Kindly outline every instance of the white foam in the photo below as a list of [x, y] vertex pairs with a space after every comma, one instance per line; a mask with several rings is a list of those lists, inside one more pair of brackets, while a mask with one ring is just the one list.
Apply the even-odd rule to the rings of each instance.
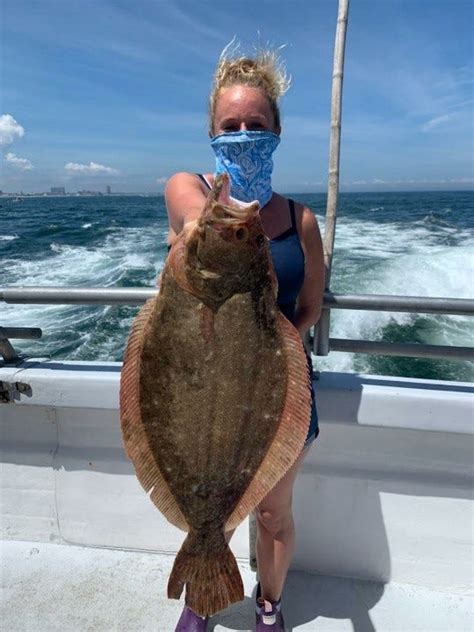
[[18, 239], [20, 237], [17, 235], [0, 235], [0, 241], [10, 241]]
[[[364, 233], [354, 232], [349, 236], [347, 227], [339, 232], [339, 237], [349, 251], [349, 242], [352, 237], [354, 247], [347, 253], [347, 257], [355, 252], [368, 253], [360, 262], [354, 262], [349, 275], [343, 276], [341, 267], [335, 266], [332, 277], [332, 288], [333, 292], [459, 298], [473, 298], [474, 260], [472, 256], [474, 241], [471, 237], [465, 239], [462, 246], [442, 247], [435, 244], [436, 238], [425, 229], [418, 228], [408, 233], [389, 225], [377, 227], [369, 225]], [[403, 326], [412, 323], [418, 316], [410, 313], [349, 310], [332, 310], [330, 336], [340, 338], [378, 340], [384, 327], [393, 322]], [[472, 345], [472, 325], [469, 316], [425, 316], [432, 321], [432, 327], [425, 332], [423, 342], [431, 344], [462, 345]], [[313, 358], [315, 368], [322, 370], [353, 371], [353, 353], [334, 352], [326, 358], [321, 357]], [[378, 252], [377, 242], [380, 247], [385, 234], [386, 248]], [[405, 245], [406, 253], [401, 252], [401, 242]], [[363, 243], [375, 237], [372, 243]]]
[[[128, 229], [114, 228], [100, 245], [88, 246], [75, 246], [53, 242], [50, 246], [50, 256], [37, 260], [27, 260], [3, 259], [2, 282], [8, 285], [78, 287], [109, 287], [118, 285], [130, 270], [143, 270], [142, 279], [152, 288], [163, 262], [158, 252], [157, 244], [161, 243], [164, 249], [166, 231], [157, 229], [156, 225], [144, 228]], [[107, 338], [97, 334], [101, 322], [106, 316], [111, 306], [41, 305], [10, 305], [0, 303], [0, 320], [8, 325], [38, 327], [43, 328], [43, 340], [35, 342], [15, 341], [15, 346], [21, 350], [33, 348], [37, 351], [43, 349], [53, 351], [61, 345], [75, 345], [75, 351], [68, 355], [67, 359], [80, 358], [88, 350], [88, 356], [103, 359], [116, 358], [124, 346], [119, 326], [115, 334]], [[121, 333], [126, 334], [132, 319]], [[54, 341], [49, 344], [48, 339]]]
[[[472, 248], [474, 241], [468, 231], [460, 231], [449, 226], [433, 226], [422, 220], [412, 223], [409, 228], [402, 223], [383, 223], [346, 217], [338, 219], [331, 288], [336, 293], [354, 293], [456, 297], [463, 298], [472, 296], [473, 263]], [[81, 287], [105, 287], [125, 284], [130, 272], [143, 283], [153, 287], [157, 276], [163, 267], [167, 229], [164, 221], [147, 227], [123, 228], [112, 227], [100, 244], [89, 247], [52, 243], [49, 256], [39, 260], [3, 259], [2, 282], [6, 285]], [[71, 339], [64, 335], [64, 328], [76, 341], [75, 358], [87, 351], [98, 359], [108, 360], [119, 354], [133, 318], [126, 313], [117, 317], [117, 332], [108, 337], [99, 334], [100, 321], [109, 316], [109, 306], [84, 307], [80, 306], [8, 305], [0, 303], [0, 320], [11, 326], [42, 326], [46, 335], [70, 345]], [[417, 316], [402, 313], [331, 310], [331, 337], [374, 340], [379, 338], [384, 327], [392, 321], [402, 326], [412, 323]], [[428, 316], [433, 325], [426, 333], [426, 342], [437, 344], [470, 344], [472, 337], [468, 316]], [[320, 369], [353, 371], [353, 354], [334, 352], [327, 358], [315, 358], [315, 367]], [[34, 343], [36, 349], [41, 348], [42, 341]], [[92, 337], [85, 334], [93, 329], [95, 333]], [[318, 216], [320, 225], [324, 226], [323, 219]]]

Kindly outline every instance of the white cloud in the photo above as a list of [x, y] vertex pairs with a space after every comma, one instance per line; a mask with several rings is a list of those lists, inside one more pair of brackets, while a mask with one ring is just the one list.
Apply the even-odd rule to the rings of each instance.
[[383, 180], [374, 178], [370, 181], [366, 180], [361, 180], [345, 181], [341, 183], [345, 186], [370, 185], [376, 185], [385, 184], [390, 186], [395, 185], [431, 185], [454, 184], [474, 184], [474, 178], [470, 177], [457, 177], [455, 178], [436, 179], [418, 178], [401, 178], [394, 180]]
[[474, 184], [474, 178], [470, 177], [460, 177], [462, 178], [458, 178], [450, 179], [449, 181], [450, 183], [467, 184]]
[[88, 174], [86, 175], [104, 174], [115, 175], [119, 173], [116, 169], [96, 163], [92, 161], [88, 165], [84, 164], [74, 163], [70, 162], [66, 164], [64, 168], [69, 172], [75, 174]]
[[33, 167], [32, 163], [28, 159], [24, 158], [17, 157], [14, 153], [8, 152], [5, 157], [5, 160], [11, 165], [22, 170], [31, 170]]
[[169, 178], [165, 176], [161, 176], [163, 177], [159, 177], [156, 179], [156, 183], [162, 185], [160, 184], [165, 184]]
[[9, 114], [4, 114], [0, 116], [0, 146], [6, 146], [12, 144], [16, 137], [22, 138], [25, 132], [24, 128]]
[[457, 113], [450, 113], [452, 114], [447, 114], [435, 117], [426, 122], [422, 127], [423, 132], [429, 131], [451, 120], [455, 117]]

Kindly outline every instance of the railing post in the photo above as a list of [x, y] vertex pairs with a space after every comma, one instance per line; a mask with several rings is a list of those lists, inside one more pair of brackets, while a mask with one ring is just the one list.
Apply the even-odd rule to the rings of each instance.
[[256, 549], [256, 542], [257, 532], [256, 517], [254, 512], [251, 512], [249, 516], [249, 561], [250, 567], [252, 571], [257, 572], [258, 570], [257, 564]]
[[[342, 104], [342, 94], [345, 44], [349, 5], [349, 0], [339, 0], [338, 14], [334, 53], [331, 110], [331, 125], [329, 159], [328, 188], [325, 231], [323, 244], [324, 248], [325, 272], [326, 276], [325, 281], [326, 291], [329, 291], [336, 222], [337, 205], [339, 186], [340, 144], [341, 132]], [[323, 309], [317, 330], [315, 332], [313, 347], [314, 352], [318, 355], [329, 355], [330, 310]]]
[[42, 335], [42, 331], [40, 328], [20, 327], [12, 327], [8, 328], [0, 326], [0, 358], [3, 358], [3, 362], [7, 364], [13, 364], [22, 361], [23, 358], [18, 354], [10, 342], [8, 338], [27, 339], [40, 339]]

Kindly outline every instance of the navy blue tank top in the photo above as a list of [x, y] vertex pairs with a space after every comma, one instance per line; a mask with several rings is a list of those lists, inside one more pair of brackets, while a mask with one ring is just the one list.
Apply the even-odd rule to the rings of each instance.
[[[305, 262], [304, 255], [296, 226], [295, 207], [294, 201], [290, 199], [289, 204], [291, 223], [290, 227], [277, 237], [269, 240], [269, 247], [278, 282], [278, 288], [277, 303], [283, 314], [293, 323], [297, 297], [303, 285], [305, 270]], [[212, 188], [202, 174], [196, 174], [207, 187]]]
[[303, 285], [305, 270], [305, 262], [304, 255], [296, 226], [295, 209], [294, 201], [290, 198], [289, 203], [291, 222], [290, 228], [275, 238], [269, 240], [270, 251], [278, 282], [278, 289], [277, 302], [280, 309], [290, 322], [293, 322], [297, 297]]

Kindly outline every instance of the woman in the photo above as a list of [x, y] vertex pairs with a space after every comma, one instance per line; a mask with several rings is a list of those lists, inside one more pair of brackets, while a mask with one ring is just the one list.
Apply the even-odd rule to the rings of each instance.
[[[258, 199], [261, 205], [260, 216], [267, 237], [278, 281], [278, 305], [302, 336], [320, 317], [324, 287], [324, 264], [322, 243], [316, 218], [309, 208], [273, 192], [271, 185], [272, 154], [278, 144], [281, 131], [278, 99], [288, 89], [289, 84], [274, 52], [265, 51], [254, 57], [227, 57], [224, 50], [216, 69], [209, 107], [209, 134], [216, 157], [216, 174], [226, 170], [230, 177], [232, 197], [248, 202]], [[298, 469], [310, 445], [318, 433], [317, 417], [313, 394], [311, 423], [304, 449], [294, 465], [256, 508], [257, 528], [256, 547], [259, 579], [256, 608], [256, 632], [284, 632], [284, 625], [280, 603], [283, 587], [294, 549], [295, 534], [291, 507], [293, 486]], [[201, 213], [215, 174], [176, 173], [168, 182], [165, 193], [170, 226], [169, 239], [171, 244], [186, 222], [196, 219]], [[185, 606], [175, 632], [205, 632], [208, 623]]]

